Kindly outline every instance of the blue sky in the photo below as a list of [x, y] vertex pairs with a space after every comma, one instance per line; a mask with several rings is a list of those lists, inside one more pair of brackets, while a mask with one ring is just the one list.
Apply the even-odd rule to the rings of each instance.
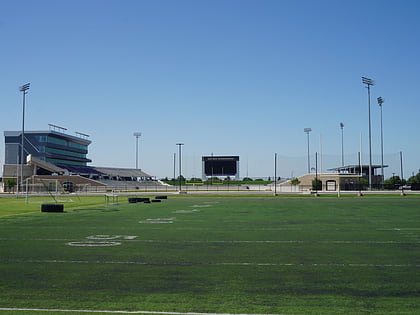
[[[88, 134], [93, 142], [88, 156], [95, 166], [135, 167], [135, 138], [132, 132], [141, 131], [139, 165], [144, 170], [159, 177], [173, 176], [173, 155], [177, 150], [176, 143], [183, 142], [183, 173], [188, 177], [201, 175], [201, 155], [240, 155], [241, 176], [263, 177], [272, 176], [274, 153], [279, 155], [278, 175], [285, 177], [303, 175], [306, 171], [307, 138], [302, 129], [311, 127], [310, 148], [313, 165], [315, 152], [323, 152], [323, 169], [341, 165], [341, 133], [339, 123], [344, 122], [344, 147], [346, 164], [357, 164], [357, 154], [362, 144], [363, 160], [367, 163], [368, 142], [368, 118], [367, 91], [360, 80], [363, 75], [374, 79], [377, 84], [371, 88], [372, 142], [373, 162], [380, 164], [380, 128], [378, 96], [384, 97], [383, 114], [385, 163], [390, 165], [385, 177], [399, 172], [399, 151], [403, 152], [405, 177], [419, 170], [420, 150], [417, 129], [420, 111], [417, 93], [420, 81], [419, 1], [341, 1], [197, 0], [193, 1], [91, 0], [59, 1], [55, 0], [19, 1], [0, 0], [0, 125], [2, 130], [21, 130], [22, 97], [17, 87], [28, 82], [32, 83], [27, 99], [25, 130], [47, 130], [50, 123]], [[0, 139], [0, 164], [4, 162], [4, 137]]]

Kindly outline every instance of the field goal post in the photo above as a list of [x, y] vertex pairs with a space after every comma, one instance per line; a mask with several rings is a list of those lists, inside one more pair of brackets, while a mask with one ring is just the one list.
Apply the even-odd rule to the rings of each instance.
[[[55, 202], [73, 202], [72, 198], [62, 199], [63, 195], [68, 197], [68, 192], [60, 181], [59, 179], [51, 178], [51, 179], [32, 177], [30, 177], [25, 179], [26, 203], [30, 203], [29, 201], [31, 196], [47, 196], [51, 198]], [[80, 199], [76, 193], [73, 193], [76, 197]]]
[[104, 197], [105, 197], [105, 206], [114, 206], [119, 204], [119, 195], [114, 193], [114, 191], [113, 191], [109, 193], [106, 193]]

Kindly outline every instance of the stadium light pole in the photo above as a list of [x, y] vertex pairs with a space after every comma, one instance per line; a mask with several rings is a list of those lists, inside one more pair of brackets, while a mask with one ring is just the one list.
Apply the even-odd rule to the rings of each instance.
[[343, 137], [344, 130], [343, 132], [344, 128], [344, 124], [341, 122], [340, 121], [341, 135], [341, 149], [342, 163], [342, 167], [344, 167], [344, 135]]
[[[315, 196], [318, 196], [318, 154], [316, 151], [315, 156], [315, 169], [316, 173], [315, 182], [315, 189], [316, 193]], [[322, 191], [322, 186], [321, 189]]]
[[139, 137], [142, 135], [141, 132], [134, 132], [133, 135], [134, 136], [136, 137], [136, 169], [138, 169], [138, 147]]
[[311, 128], [304, 128], [304, 131], [307, 135], [307, 156], [308, 162], [307, 160], [308, 168], [308, 175], [310, 172], [310, 150], [309, 139], [309, 135], [312, 130]]
[[384, 156], [383, 149], [383, 130], [382, 111], [382, 104], [384, 103], [384, 99], [382, 97], [378, 97], [377, 99], [379, 107], [380, 107], [380, 120], [381, 138], [381, 171], [382, 179], [381, 181], [382, 185], [382, 189], [384, 185], [384, 159], [383, 154]]
[[182, 170], [182, 161], [181, 156], [182, 158], [181, 151], [181, 147], [185, 144], [181, 143], [177, 143], [176, 145], [178, 145], [179, 149], [179, 192], [183, 191], [182, 190], [181, 182]]
[[368, 126], [369, 130], [369, 188], [371, 191], [372, 187], [372, 155], [371, 136], [371, 124], [370, 97], [370, 86], [374, 86], [374, 81], [371, 79], [366, 77], [362, 77], [362, 83], [367, 85], [366, 86], [367, 90], [368, 88], [368, 118], [369, 122]]
[[274, 196], [277, 196], [277, 153], [275, 153], [274, 158]]
[[403, 166], [403, 155], [401, 150], [400, 152], [400, 165], [401, 181], [401, 195], [405, 195], [404, 190], [404, 183]]
[[173, 156], [173, 182], [175, 185], [176, 177], [176, 153], [174, 153]]
[[[25, 110], [26, 94], [27, 94], [30, 87], [30, 82], [19, 87], [19, 91], [21, 91], [23, 95], [22, 110], [22, 124], [21, 143], [21, 170], [20, 168], [21, 181], [23, 181], [23, 173], [24, 157], [23, 159], [24, 153], [24, 140], [25, 120]], [[18, 188], [19, 186], [19, 181], [18, 179], [17, 186]]]

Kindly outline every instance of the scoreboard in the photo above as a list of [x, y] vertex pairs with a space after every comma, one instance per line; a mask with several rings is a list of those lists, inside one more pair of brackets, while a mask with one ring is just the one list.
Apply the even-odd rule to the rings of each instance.
[[202, 156], [203, 172], [203, 177], [211, 176], [232, 176], [239, 177], [239, 156]]

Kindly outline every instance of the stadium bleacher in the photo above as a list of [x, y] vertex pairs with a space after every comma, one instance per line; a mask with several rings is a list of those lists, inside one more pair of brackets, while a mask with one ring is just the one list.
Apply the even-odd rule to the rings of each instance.
[[113, 168], [106, 167], [84, 166], [57, 164], [61, 168], [65, 169], [72, 175], [78, 175], [98, 181], [110, 187], [124, 187], [127, 189], [138, 189], [139, 185], [143, 187], [161, 185], [159, 181], [154, 180], [152, 176], [139, 169]]
[[102, 173], [94, 168], [93, 167], [85, 166], [68, 165], [64, 164], [55, 164], [59, 167], [68, 170], [70, 174], [71, 173], [77, 175], [91, 175], [89, 174], [101, 175]]

